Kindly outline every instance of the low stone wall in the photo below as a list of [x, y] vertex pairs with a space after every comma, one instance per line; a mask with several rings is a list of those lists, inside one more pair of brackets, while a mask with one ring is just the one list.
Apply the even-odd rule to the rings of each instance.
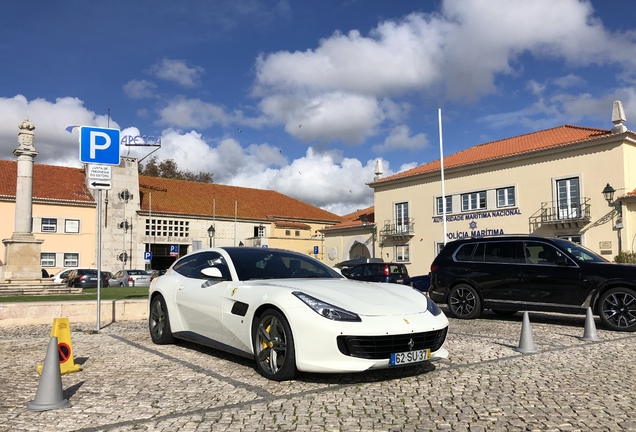
[[[60, 301], [58, 302], [24, 302], [0, 303], [0, 327], [43, 324], [51, 324], [54, 318], [62, 318], [67, 317], [71, 323], [78, 322], [97, 322], [97, 301]], [[138, 300], [105, 300], [100, 302], [100, 324], [104, 325], [120, 321], [145, 320], [148, 316], [147, 309], [148, 299]]]

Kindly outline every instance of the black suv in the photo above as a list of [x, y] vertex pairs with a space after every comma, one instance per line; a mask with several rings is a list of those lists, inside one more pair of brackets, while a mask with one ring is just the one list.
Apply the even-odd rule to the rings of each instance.
[[429, 295], [433, 301], [447, 304], [451, 316], [464, 319], [479, 317], [485, 307], [501, 315], [510, 315], [520, 310], [571, 313], [585, 313], [589, 306], [608, 328], [619, 331], [636, 331], [636, 266], [611, 263], [582, 246], [563, 239], [542, 237], [530, 235], [513, 235], [482, 238], [462, 239], [447, 243], [431, 265], [431, 284]]
[[342, 275], [350, 279], [373, 282], [379, 282], [403, 284], [408, 283], [409, 277], [407, 269], [404, 264], [396, 263], [387, 263], [378, 258], [362, 258], [341, 262], [336, 266], [341, 269]]
[[[94, 288], [98, 287], [97, 286], [97, 270], [93, 269], [73, 269], [65, 281], [69, 287]], [[104, 272], [100, 272], [101, 279], [102, 281], [100, 287], [108, 287], [108, 276]]]

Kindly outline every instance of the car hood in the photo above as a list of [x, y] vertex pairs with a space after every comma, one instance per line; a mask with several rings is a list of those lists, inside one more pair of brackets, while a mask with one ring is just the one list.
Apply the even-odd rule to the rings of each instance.
[[278, 280], [250, 280], [249, 284], [255, 286], [269, 286], [289, 290], [290, 292], [299, 291], [323, 301], [363, 316], [394, 315], [400, 315], [425, 312], [428, 300], [426, 296], [408, 286], [399, 284], [365, 282], [343, 279], [280, 279]]

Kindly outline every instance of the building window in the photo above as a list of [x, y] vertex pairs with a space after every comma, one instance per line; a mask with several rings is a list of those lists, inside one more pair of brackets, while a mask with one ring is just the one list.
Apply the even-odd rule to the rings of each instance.
[[496, 194], [497, 192], [497, 207], [508, 207], [515, 206], [516, 203], [515, 198], [515, 187], [508, 187], [506, 188], [497, 189]]
[[49, 218], [42, 218], [41, 229], [42, 232], [56, 232], [57, 230], [57, 219]]
[[296, 237], [300, 236], [300, 231], [298, 230], [295, 231], [295, 236], [298, 236]]
[[179, 237], [189, 237], [189, 221], [185, 221], [156, 219], [145, 219], [145, 235], [148, 236]]
[[[452, 213], [452, 196], [447, 196], [445, 197], [446, 205], [446, 214], [448, 214]], [[442, 216], [443, 212], [443, 201], [442, 197], [438, 197], [437, 200], [437, 214]]]
[[468, 211], [484, 209], [486, 208], [486, 191], [480, 191], [461, 195], [462, 203], [462, 211]]
[[445, 245], [443, 242], [436, 242], [435, 249], [435, 255], [437, 256], [441, 252]]
[[409, 232], [409, 214], [408, 203], [405, 202], [401, 203], [397, 203], [395, 207], [396, 233], [402, 233]]
[[290, 236], [291, 234], [290, 230], [285, 230], [285, 234], [286, 236]]
[[77, 253], [64, 253], [64, 267], [78, 267], [79, 265], [79, 254]]
[[65, 222], [65, 233], [79, 233], [80, 231], [80, 222], [79, 220], [71, 219], [66, 219]]
[[44, 267], [55, 267], [56, 265], [56, 254], [54, 253], [41, 253], [41, 266]]
[[395, 255], [397, 263], [398, 262], [408, 262], [410, 258], [409, 257], [409, 245], [407, 244], [405, 245], [397, 245], [395, 251]]
[[265, 237], [265, 228], [263, 225], [259, 225], [254, 227], [254, 237]]
[[580, 217], [581, 213], [580, 208], [580, 195], [579, 178], [570, 178], [568, 179], [559, 180], [556, 182], [558, 211], [560, 219], [576, 218]]

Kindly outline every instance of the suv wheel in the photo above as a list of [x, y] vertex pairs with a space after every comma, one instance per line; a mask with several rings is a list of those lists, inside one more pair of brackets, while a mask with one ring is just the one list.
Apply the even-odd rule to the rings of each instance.
[[482, 311], [481, 302], [479, 295], [475, 289], [471, 286], [466, 284], [459, 284], [452, 288], [449, 294], [447, 303], [451, 315], [456, 318], [465, 319], [471, 319], [479, 317]]
[[613, 330], [630, 332], [636, 330], [636, 293], [633, 289], [619, 287], [610, 289], [601, 296], [599, 300], [599, 316], [604, 325]]

